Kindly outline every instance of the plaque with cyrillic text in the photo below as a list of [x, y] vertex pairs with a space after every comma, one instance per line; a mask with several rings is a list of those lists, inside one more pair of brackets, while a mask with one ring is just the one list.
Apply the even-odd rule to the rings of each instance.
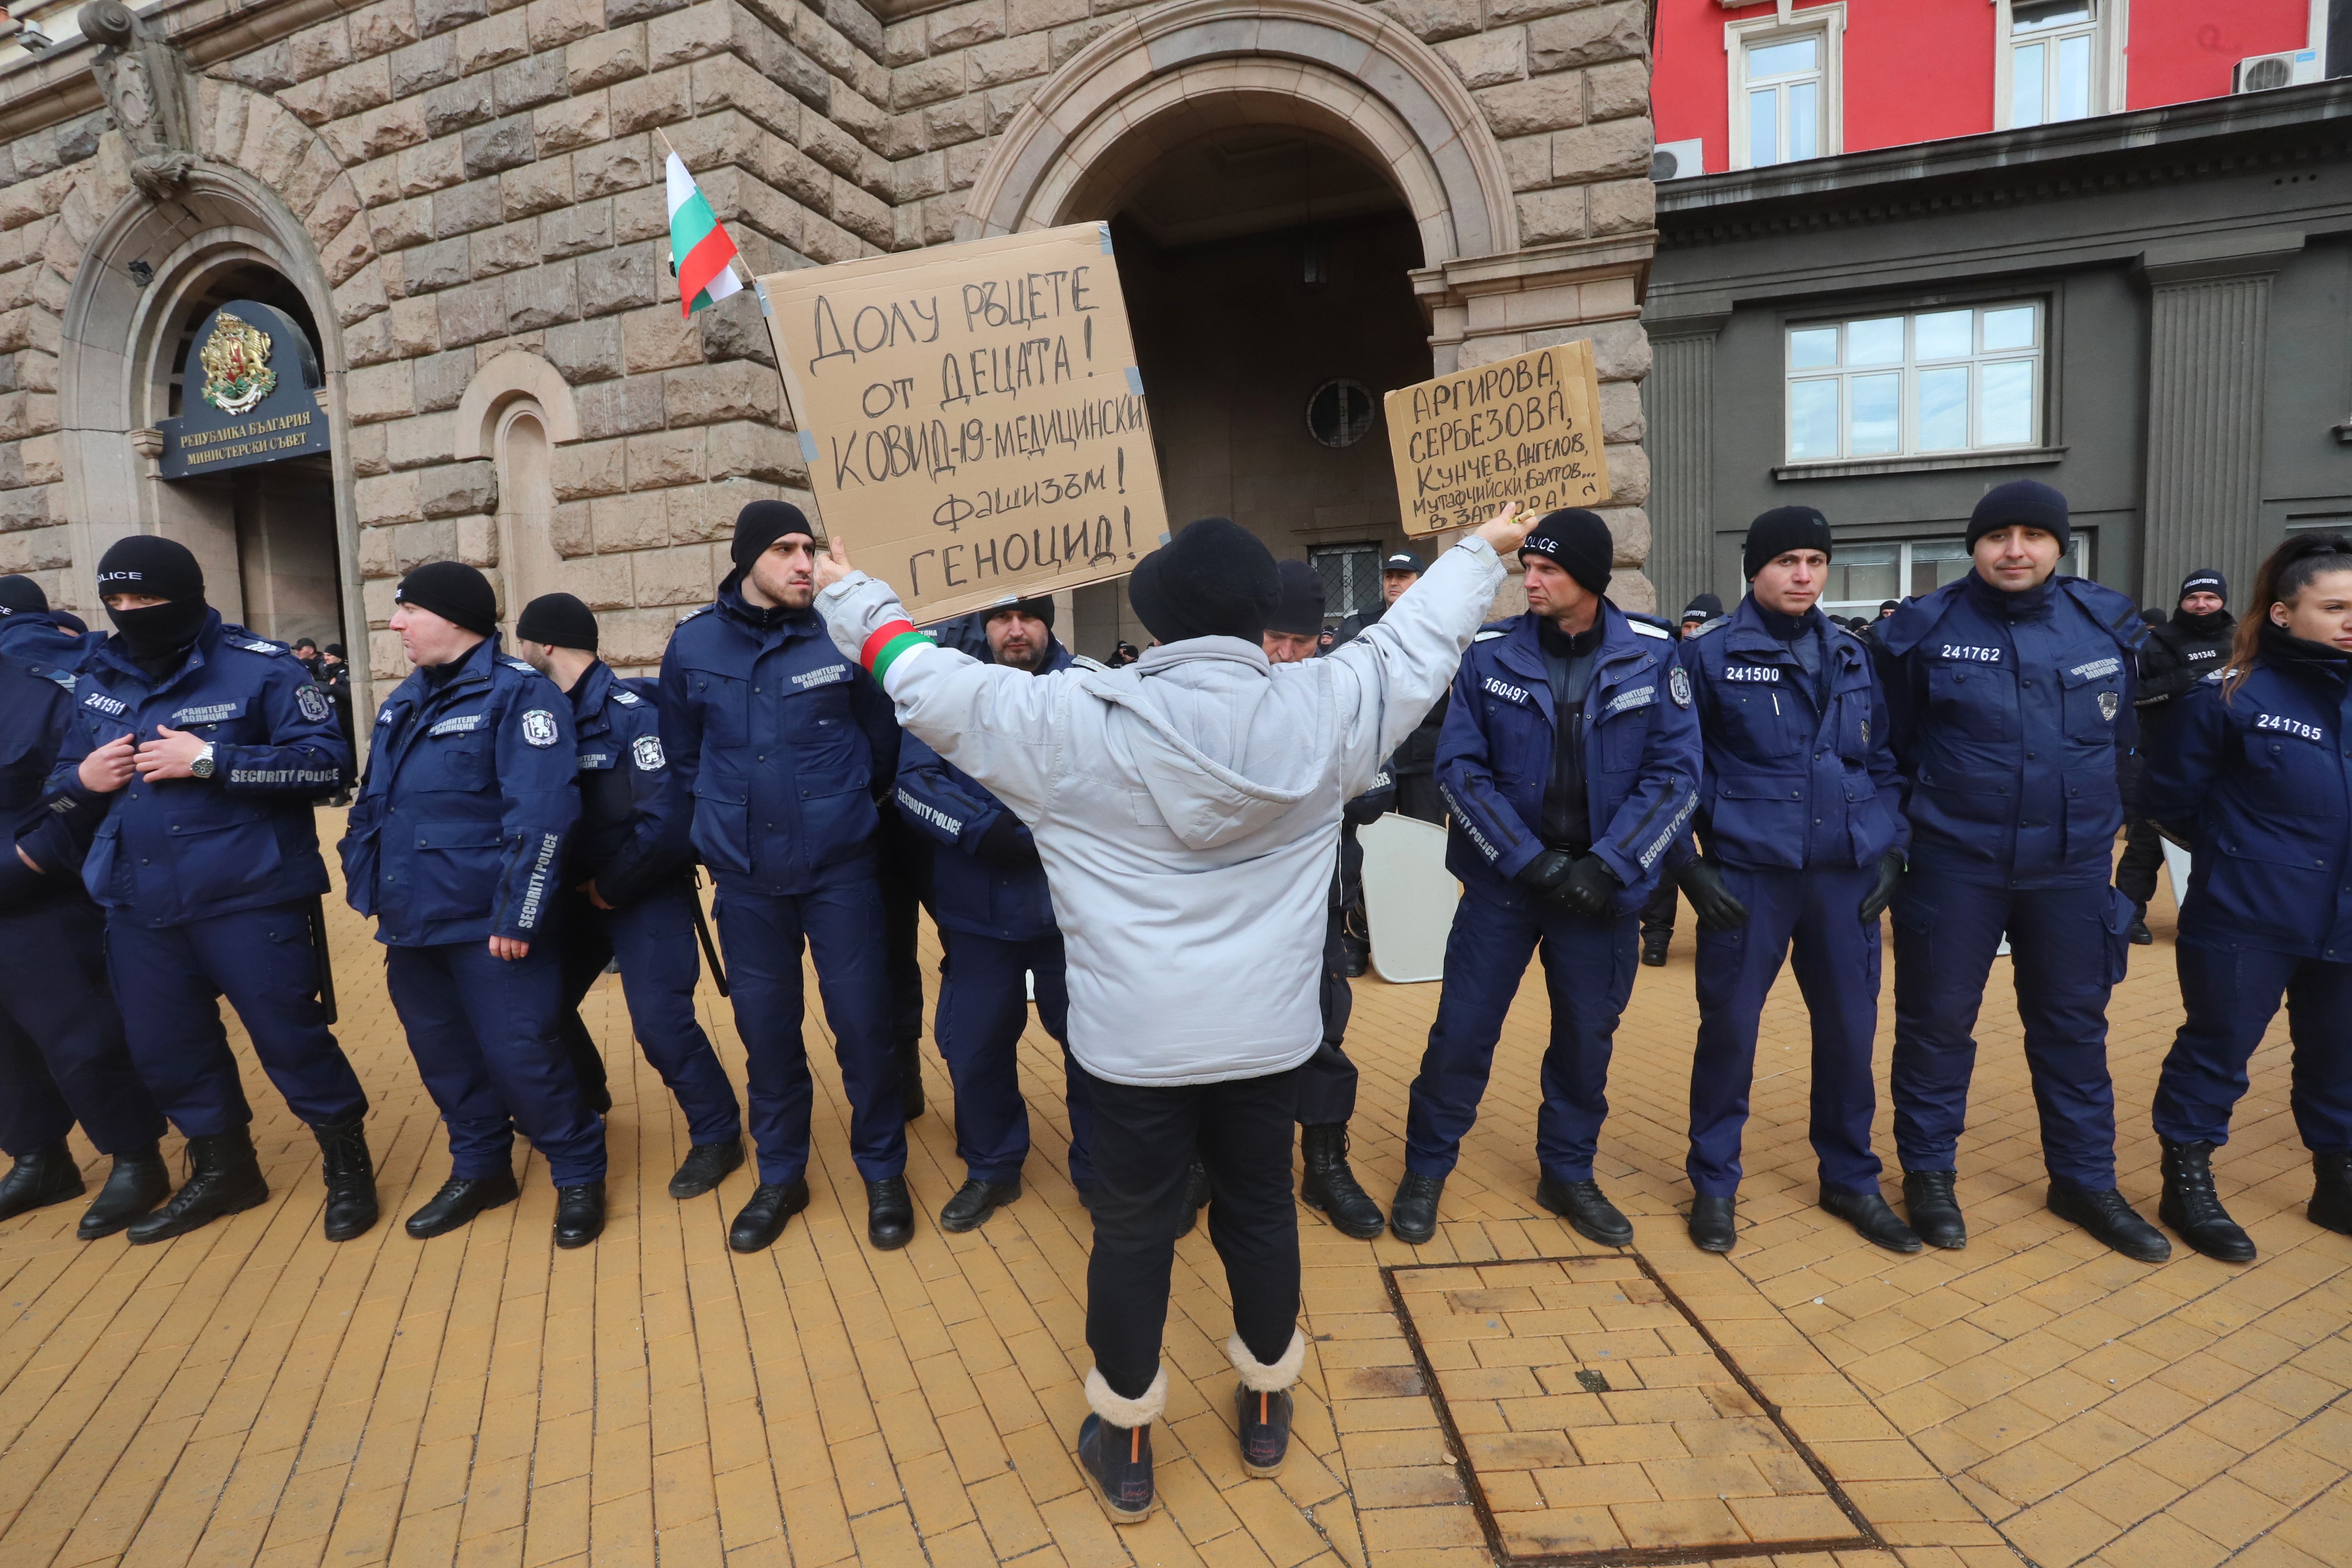
[[1168, 529], [1148, 411], [1107, 225], [1092, 223], [765, 276], [759, 281], [824, 529], [843, 540], [859, 567], [889, 584], [919, 623], [1127, 574]]
[[1611, 493], [1600, 424], [1598, 381], [1590, 341], [1578, 340], [1455, 372], [1388, 393], [1383, 401], [1405, 533], [1420, 535], [1483, 524], [1514, 500], [1531, 512], [1601, 506]]
[[202, 323], [189, 344], [182, 369], [182, 415], [158, 422], [163, 440], [160, 477], [172, 481], [330, 450], [328, 420], [316, 397], [323, 383], [316, 353], [303, 329], [283, 310], [254, 300], [236, 300], [219, 307]]

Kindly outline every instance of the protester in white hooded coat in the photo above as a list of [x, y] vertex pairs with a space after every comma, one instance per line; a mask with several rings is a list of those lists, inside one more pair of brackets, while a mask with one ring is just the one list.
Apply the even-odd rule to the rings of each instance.
[[1165, 1406], [1165, 1376], [1157, 1364], [1174, 1237], [1195, 1146], [1215, 1189], [1209, 1224], [1234, 1292], [1244, 1464], [1271, 1474], [1287, 1444], [1289, 1388], [1299, 1372], [1297, 1225], [1289, 1186], [1294, 1068], [1318, 1047], [1322, 914], [1345, 801], [1367, 789], [1380, 764], [1444, 692], [1488, 607], [1527, 527], [1507, 510], [1447, 553], [1367, 633], [1322, 659], [1272, 667], [1258, 642], [1276, 590], [1273, 559], [1255, 537], [1222, 518], [1192, 523], [1137, 566], [1129, 598], [1160, 645], [1117, 672], [1077, 668], [1035, 677], [983, 664], [920, 637], [888, 586], [851, 570], [839, 541], [819, 567], [817, 605], [837, 645], [882, 680], [903, 726], [989, 789], [1032, 830], [1068, 946], [1070, 1050], [1095, 1083], [1101, 1186], [1089, 1276], [1090, 1408], [1079, 1448], [1115, 1520], [1142, 1519], [1152, 1506], [1147, 1426]]

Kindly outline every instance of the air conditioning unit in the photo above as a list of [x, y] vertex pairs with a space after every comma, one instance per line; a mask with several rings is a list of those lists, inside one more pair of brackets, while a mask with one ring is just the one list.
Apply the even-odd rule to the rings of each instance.
[[1651, 165], [1651, 178], [1657, 183], [1704, 174], [1703, 138], [1691, 139], [1656, 144]]
[[2269, 90], [2321, 80], [2325, 74], [2318, 49], [2303, 49], [2249, 57], [2239, 62], [2234, 72], [2232, 92], [2239, 94]]

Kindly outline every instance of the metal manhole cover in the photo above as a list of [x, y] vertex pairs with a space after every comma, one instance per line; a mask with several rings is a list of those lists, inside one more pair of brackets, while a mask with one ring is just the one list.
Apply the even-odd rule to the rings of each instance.
[[1383, 1272], [1491, 1548], [1499, 1561], [1517, 1565], [1662, 1563], [1770, 1554], [1885, 1548], [1884, 1542], [1738, 1366], [1636, 1253], [1612, 1256], [1388, 1268]]

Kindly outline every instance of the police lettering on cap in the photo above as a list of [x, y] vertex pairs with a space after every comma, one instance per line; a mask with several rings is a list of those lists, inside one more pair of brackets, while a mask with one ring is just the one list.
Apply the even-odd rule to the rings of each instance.
[[1583, 509], [1563, 509], [1546, 514], [1525, 538], [1519, 551], [1522, 560], [1533, 552], [1552, 560], [1577, 583], [1596, 595], [1605, 594], [1610, 583], [1614, 546], [1606, 523], [1595, 513]]
[[2199, 569], [2189, 574], [2183, 580], [2175, 603], [2185, 600], [2193, 594], [2209, 593], [2227, 600], [2227, 581], [2222, 574], [2213, 569]]
[[1387, 556], [1381, 564], [1382, 573], [1405, 572], [1419, 574], [1426, 570], [1425, 563], [1420, 555], [1411, 551], [1402, 551]]
[[593, 653], [598, 650], [599, 626], [593, 614], [583, 601], [571, 594], [559, 592], [541, 595], [526, 605], [516, 622], [516, 634], [519, 638], [555, 647], [572, 648]]
[[46, 613], [49, 608], [45, 591], [32, 578], [19, 574], [0, 575], [0, 616], [16, 613]]
[[2053, 488], [2032, 480], [2016, 480], [1998, 486], [1981, 498], [1973, 510], [1965, 535], [1966, 547], [1971, 552], [1984, 535], [2011, 526], [2028, 526], [2052, 535], [2058, 542], [2062, 555], [2071, 548], [2071, 526], [2067, 499]]
[[1303, 561], [1286, 559], [1277, 563], [1280, 588], [1279, 603], [1266, 620], [1266, 631], [1284, 635], [1314, 636], [1322, 632], [1326, 596], [1321, 575], [1312, 564]]
[[1824, 516], [1812, 507], [1787, 506], [1769, 510], [1752, 521], [1743, 548], [1743, 567], [1746, 577], [1751, 582], [1765, 566], [1783, 554], [1804, 550], [1818, 550], [1827, 556], [1833, 552], [1831, 528]]
[[495, 633], [497, 618], [496, 594], [486, 576], [477, 569], [459, 562], [443, 561], [425, 563], [413, 570], [395, 588], [395, 603], [425, 610], [462, 628], [488, 637]]
[[745, 569], [780, 538], [798, 534], [814, 540], [814, 531], [801, 509], [789, 502], [764, 500], [749, 502], [738, 514], [730, 555], [735, 566]]
[[99, 564], [98, 580], [100, 595], [130, 594], [169, 601], [202, 598], [205, 585], [201, 568], [191, 550], [175, 541], [154, 535], [132, 534], [117, 541], [103, 554]]
[[1724, 612], [1720, 598], [1713, 594], [1699, 594], [1689, 602], [1681, 616], [1682, 624], [1702, 623], [1722, 616]]

